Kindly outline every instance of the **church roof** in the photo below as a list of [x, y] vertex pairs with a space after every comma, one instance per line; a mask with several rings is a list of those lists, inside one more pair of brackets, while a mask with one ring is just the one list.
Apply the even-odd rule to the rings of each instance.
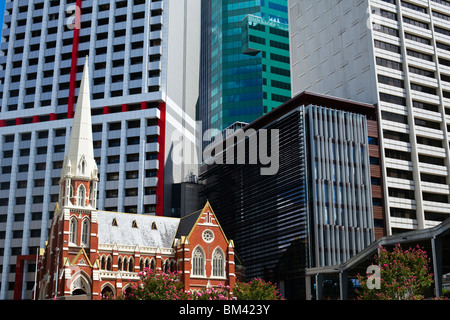
[[143, 247], [150, 247], [171, 248], [177, 232], [178, 227], [180, 223], [180, 219], [176, 218], [155, 216], [151, 215], [132, 214], [102, 211], [98, 211], [98, 224], [99, 228], [98, 233], [99, 243], [104, 244], [108, 244], [129, 245]]
[[176, 238], [181, 238], [181, 236], [188, 236], [192, 229], [195, 225], [199, 217], [202, 213], [204, 209], [201, 209], [184, 217], [179, 220], [181, 220], [176, 234]]
[[109, 244], [126, 245], [144, 247], [150, 247], [171, 248], [175, 239], [181, 239], [181, 237], [189, 237], [193, 229], [199, 220], [202, 214], [207, 210], [213, 213], [208, 202], [205, 207], [182, 218], [164, 217], [151, 215], [133, 214], [104, 211], [98, 211], [98, 236], [100, 244]]

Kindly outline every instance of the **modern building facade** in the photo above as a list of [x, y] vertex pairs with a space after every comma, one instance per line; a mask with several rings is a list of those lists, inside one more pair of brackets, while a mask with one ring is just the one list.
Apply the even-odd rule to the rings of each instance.
[[287, 0], [253, 1], [221, 0], [213, 1], [203, 0], [202, 5], [202, 33], [201, 44], [202, 48], [198, 118], [202, 123], [203, 132], [209, 129], [216, 129], [221, 131], [237, 121], [246, 122], [251, 122], [291, 98], [290, 85], [289, 47]]
[[[383, 235], [383, 209], [381, 204], [374, 203], [383, 194], [379, 182], [379, 147], [369, 142], [378, 135], [375, 106], [311, 93], [305, 91], [242, 129], [249, 134], [254, 130], [256, 135], [247, 135], [244, 140], [236, 140], [237, 134], [227, 136], [224, 145], [231, 139], [234, 148], [245, 141], [245, 159], [250, 159], [251, 150], [251, 139], [261, 138], [261, 130], [268, 130], [268, 136], [278, 130], [278, 157], [279, 168], [275, 175], [264, 176], [259, 173], [264, 164], [231, 164], [224, 161], [231, 149], [229, 144], [224, 152], [215, 154], [216, 159], [223, 157], [224, 162], [201, 166], [200, 179], [204, 183], [203, 196], [210, 201], [226, 233], [236, 239], [236, 249], [246, 268], [246, 277], [259, 276], [279, 282], [286, 298], [304, 298], [306, 293], [304, 273], [306, 268], [329, 266], [348, 260]], [[217, 143], [209, 147], [216, 149]]]
[[307, 169], [309, 217], [312, 222], [310, 233], [314, 246], [314, 250], [311, 256], [311, 265], [320, 266], [326, 266], [338, 264], [348, 259], [369, 245], [375, 239], [369, 155], [369, 143], [365, 115], [351, 113], [341, 110], [334, 110], [319, 106], [309, 105], [303, 110], [305, 119], [305, 128], [307, 151], [305, 155], [308, 163]]
[[449, 217], [450, 175], [449, 125], [450, 103], [450, 2], [446, 0], [414, 1], [405, 0], [335, 1], [290, 0], [289, 5], [292, 87], [293, 94], [307, 90], [378, 105], [382, 170], [386, 213], [387, 233], [392, 234], [435, 226]]
[[[55, 204], [58, 200], [60, 174], [69, 137], [85, 59], [88, 55], [89, 65], [94, 155], [100, 173], [97, 191], [97, 208], [101, 210], [156, 215], [171, 215], [171, 200], [172, 184], [183, 182], [185, 177], [198, 168], [172, 163], [172, 132], [179, 131], [193, 143], [195, 135], [195, 108], [198, 98], [198, 87], [200, 32], [200, 1], [149, 1], [139, 0], [129, 1], [81, 0], [73, 1], [6, 1], [2, 38], [0, 46], [0, 87], [1, 97], [0, 126], [1, 171], [0, 192], [0, 299], [11, 299], [14, 285], [16, 256], [34, 254], [45, 245]], [[25, 265], [24, 281], [27, 289], [24, 298], [29, 297], [34, 281], [35, 264], [31, 261]]]

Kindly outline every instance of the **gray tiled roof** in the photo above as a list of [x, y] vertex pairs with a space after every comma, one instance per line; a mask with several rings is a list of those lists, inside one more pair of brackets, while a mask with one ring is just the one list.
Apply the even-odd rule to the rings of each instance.
[[[141, 247], [150, 247], [171, 248], [181, 219], [175, 218], [154, 216], [148, 215], [132, 214], [112, 212], [102, 211], [98, 211], [98, 222], [99, 228], [98, 233], [99, 243], [104, 244], [133, 245], [137, 245]], [[151, 229], [154, 222], [156, 223], [156, 230]], [[137, 223], [137, 228], [133, 228], [133, 221]], [[113, 226], [114, 218], [117, 222], [117, 226]]]

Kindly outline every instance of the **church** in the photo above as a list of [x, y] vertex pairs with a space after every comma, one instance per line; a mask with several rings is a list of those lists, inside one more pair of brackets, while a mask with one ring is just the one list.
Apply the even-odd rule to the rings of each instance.
[[180, 281], [184, 286], [184, 290], [193, 292], [222, 284], [233, 288], [238, 277], [233, 241], [226, 237], [209, 203], [200, 210], [181, 218], [101, 211], [96, 209], [98, 174], [93, 147], [88, 66], [86, 60], [68, 147], [61, 172], [59, 196], [45, 249], [41, 250], [38, 260], [35, 299], [88, 300], [100, 300], [105, 294], [116, 296], [126, 293], [134, 282], [139, 280], [139, 272], [147, 268], [160, 272], [178, 272]]

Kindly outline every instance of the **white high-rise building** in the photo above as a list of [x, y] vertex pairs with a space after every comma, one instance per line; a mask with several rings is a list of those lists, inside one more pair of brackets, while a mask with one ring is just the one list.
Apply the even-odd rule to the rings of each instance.
[[387, 234], [393, 234], [412, 229], [422, 229], [434, 226], [450, 216], [450, 152], [449, 147], [450, 135], [450, 1], [446, 0], [320, 0], [289, 0], [289, 6], [292, 94], [295, 95], [306, 90], [377, 105], [381, 139], [371, 143], [378, 143], [382, 151], [383, 184], [385, 192], [386, 224]]
[[[198, 97], [198, 87], [200, 48], [200, 0], [61, 0], [7, 0], [0, 49], [0, 299], [12, 299], [16, 274], [16, 263], [19, 256], [31, 257], [44, 247], [59, 191], [59, 182], [66, 149], [69, 145], [70, 132], [84, 65], [87, 55], [89, 64], [94, 155], [99, 171], [97, 206], [99, 210], [162, 215], [172, 215], [172, 185], [183, 182], [186, 176], [196, 173], [196, 166], [181, 165], [172, 161], [173, 146], [172, 135], [176, 130], [193, 143], [195, 135], [195, 110]], [[23, 282], [27, 289], [21, 298], [28, 298], [34, 283], [35, 263], [32, 259], [24, 264]]]

